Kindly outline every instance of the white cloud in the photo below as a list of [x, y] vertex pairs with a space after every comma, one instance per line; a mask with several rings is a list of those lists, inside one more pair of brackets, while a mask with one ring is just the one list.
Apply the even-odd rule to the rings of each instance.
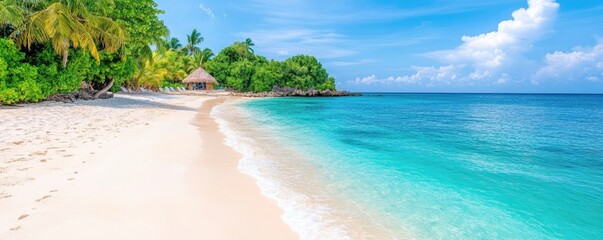
[[577, 49], [571, 52], [567, 52], [555, 51], [557, 52], [547, 54], [545, 58], [546, 65], [537, 71], [533, 80], [534, 83], [539, 83], [543, 81], [555, 79], [560, 80], [566, 80], [585, 79], [591, 81], [598, 81], [599, 79], [603, 79], [603, 42], [602, 42], [591, 48]]
[[450, 80], [455, 81], [458, 77], [456, 72], [458, 67], [453, 65], [437, 67], [413, 67], [413, 69], [416, 73], [409, 76], [400, 76], [396, 77], [392, 76], [385, 78], [377, 78], [375, 74], [362, 78], [356, 78], [355, 80], [349, 81], [346, 83], [356, 85], [387, 84], [417, 85], [425, 85], [429, 86], [434, 85], [450, 84]]
[[381, 83], [383, 82], [378, 79], [377, 78], [375, 74], [369, 76], [361, 78], [357, 78], [353, 81], [348, 81], [349, 84], [364, 84], [368, 85], [376, 83]]
[[477, 69], [495, 69], [513, 60], [509, 56], [526, 50], [545, 33], [549, 30], [549, 25], [555, 18], [559, 5], [553, 0], [528, 0], [528, 9], [520, 8], [512, 13], [513, 20], [509, 20], [499, 23], [497, 31], [487, 33], [476, 36], [462, 36], [463, 44], [456, 49], [451, 51], [443, 51], [436, 55], [443, 58], [448, 62], [464, 62], [468, 61]]
[[517, 60], [522, 59], [522, 54], [529, 50], [533, 44], [550, 31], [552, 23], [556, 17], [559, 6], [554, 0], [528, 0], [528, 8], [520, 8], [512, 13], [512, 19], [500, 22], [496, 31], [472, 36], [463, 36], [461, 45], [454, 49], [427, 53], [426, 56], [442, 62], [444, 66], [414, 67], [415, 74], [411, 75], [392, 78], [392, 81], [380, 81], [384, 82], [404, 82], [409, 79], [413, 83], [424, 81], [426, 85], [439, 83], [450, 84], [451, 82], [467, 84], [474, 84], [480, 82], [488, 84], [505, 84], [510, 78], [508, 71], [522, 64]]
[[277, 54], [282, 56], [286, 56], [289, 55], [289, 52], [285, 50], [279, 50]]
[[203, 4], [200, 4], [200, 6], [201, 10], [205, 12], [207, 15], [213, 19], [215, 19], [215, 15], [212, 9], [208, 7]]

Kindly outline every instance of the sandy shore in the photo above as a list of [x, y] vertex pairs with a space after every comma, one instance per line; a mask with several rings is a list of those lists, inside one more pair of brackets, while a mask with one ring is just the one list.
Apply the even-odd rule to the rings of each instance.
[[209, 112], [214, 105], [223, 102], [225, 98], [157, 95], [120, 95], [110, 100], [79, 102], [72, 104], [50, 103], [35, 104], [13, 109], [0, 109], [0, 213], [0, 239], [294, 239], [299, 237], [280, 218], [282, 211], [271, 201], [262, 195], [253, 178], [238, 172], [236, 165], [240, 156], [222, 143], [223, 138]]

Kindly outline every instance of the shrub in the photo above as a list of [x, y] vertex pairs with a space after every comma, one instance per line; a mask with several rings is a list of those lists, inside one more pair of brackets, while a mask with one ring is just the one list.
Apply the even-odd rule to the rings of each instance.
[[41, 84], [37, 81], [39, 77], [37, 68], [23, 61], [25, 54], [19, 51], [11, 40], [3, 38], [0, 41], [0, 103], [7, 104], [12, 104], [18, 102], [36, 102], [40, 100], [45, 99], [48, 95], [43, 92]]
[[180, 87], [187, 88], [187, 85], [181, 82], [175, 82], [167, 80], [163, 80], [161, 83], [161, 87], [169, 87], [176, 88]]
[[49, 45], [41, 46], [40, 49], [27, 58], [30, 64], [37, 66], [39, 74], [39, 82], [42, 86], [43, 91], [45, 95], [49, 95], [57, 93], [64, 93], [76, 91], [81, 85], [82, 81], [89, 78], [93, 64], [96, 64], [89, 54], [81, 50], [71, 49], [69, 52], [69, 60], [66, 68], [62, 66], [61, 57], [54, 52], [53, 48]]

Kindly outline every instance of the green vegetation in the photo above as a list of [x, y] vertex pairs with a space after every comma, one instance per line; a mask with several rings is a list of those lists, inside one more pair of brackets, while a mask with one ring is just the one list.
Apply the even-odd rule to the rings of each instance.
[[38, 69], [23, 61], [25, 55], [17, 49], [12, 41], [4, 39], [0, 39], [0, 102], [11, 103], [27, 100], [38, 101], [45, 98], [45, 86], [36, 82], [38, 73]]
[[53, 94], [75, 92], [85, 81], [97, 89], [120, 85], [129, 80], [144, 62], [145, 56], [151, 56], [150, 45], [168, 31], [156, 15], [161, 12], [153, 0], [23, 0], [0, 0], [0, 62], [9, 63], [5, 65], [0, 64], [2, 71], [0, 75], [0, 103], [31, 102], [42, 100]]
[[168, 36], [168, 30], [158, 16], [163, 13], [153, 0], [0, 0], [0, 104], [9, 104], [21, 102], [37, 102], [55, 94], [76, 92], [84, 82], [96, 89], [118, 89], [120, 85], [132, 88], [145, 87], [151, 89], [169, 86], [174, 87], [183, 86], [181, 80], [197, 68], [203, 67], [218, 80], [221, 86], [238, 91], [264, 92], [272, 90], [274, 86], [289, 87], [304, 90], [314, 89], [318, 90], [335, 89], [334, 80], [314, 57], [302, 55], [293, 57], [282, 62], [271, 60], [255, 54], [253, 41], [249, 38], [225, 48], [216, 57], [211, 49], [199, 47], [204, 39], [196, 28], [187, 35], [186, 43]]
[[289, 87], [302, 90], [335, 90], [335, 82], [333, 78], [329, 76], [327, 72], [314, 56], [298, 55], [281, 62], [273, 60], [268, 61], [265, 57], [256, 55], [251, 48], [253, 44], [249, 38], [245, 42], [237, 42], [221, 51], [216, 57], [206, 64], [205, 68], [211, 75], [215, 77], [222, 86], [239, 91], [245, 92], [249, 91], [256, 92], [260, 92], [271, 91], [274, 86], [285, 87]]

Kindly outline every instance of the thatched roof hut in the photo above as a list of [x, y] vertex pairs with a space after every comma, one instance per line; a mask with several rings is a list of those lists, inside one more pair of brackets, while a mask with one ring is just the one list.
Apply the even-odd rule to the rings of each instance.
[[208, 73], [202, 68], [201, 67], [196, 70], [192, 72], [189, 76], [182, 80], [182, 82], [188, 85], [188, 89], [191, 90], [211, 90], [213, 85], [218, 83], [215, 78]]

